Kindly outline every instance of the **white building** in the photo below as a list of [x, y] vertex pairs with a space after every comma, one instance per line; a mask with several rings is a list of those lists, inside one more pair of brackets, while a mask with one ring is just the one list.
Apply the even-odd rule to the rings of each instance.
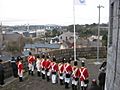
[[39, 29], [37, 30], [36, 31], [36, 35], [37, 37], [44, 36], [45, 36], [45, 33], [48, 32], [44, 29]]

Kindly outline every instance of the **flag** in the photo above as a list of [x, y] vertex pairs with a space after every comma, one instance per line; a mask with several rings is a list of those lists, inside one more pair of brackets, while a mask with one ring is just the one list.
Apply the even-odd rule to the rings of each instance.
[[74, 5], [85, 5], [85, 0], [74, 0]]

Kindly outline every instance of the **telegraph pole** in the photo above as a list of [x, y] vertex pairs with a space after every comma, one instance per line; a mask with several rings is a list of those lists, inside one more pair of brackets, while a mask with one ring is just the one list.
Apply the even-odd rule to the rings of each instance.
[[96, 7], [99, 9], [99, 13], [98, 24], [98, 33], [97, 46], [97, 64], [99, 64], [99, 53], [100, 41], [100, 9], [105, 7], [103, 7], [103, 6], [99, 4], [100, 5]]

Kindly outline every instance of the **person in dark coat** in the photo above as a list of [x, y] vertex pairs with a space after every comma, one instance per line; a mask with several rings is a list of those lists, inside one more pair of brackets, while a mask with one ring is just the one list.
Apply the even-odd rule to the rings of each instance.
[[10, 63], [11, 61], [11, 66], [13, 71], [13, 75], [14, 77], [18, 77], [18, 70], [15, 58], [13, 56], [11, 60]]
[[87, 89], [89, 90], [102, 90], [97, 84], [97, 83], [96, 79], [93, 79], [92, 82], [91, 86]]
[[103, 69], [106, 70], [107, 62], [105, 60], [101, 65], [99, 69], [99, 71], [102, 71]]
[[3, 85], [4, 83], [4, 69], [1, 58], [0, 61], [0, 85]]
[[101, 90], [104, 90], [105, 83], [106, 73], [104, 68], [100, 73], [98, 77], [99, 82], [99, 86], [103, 89]]

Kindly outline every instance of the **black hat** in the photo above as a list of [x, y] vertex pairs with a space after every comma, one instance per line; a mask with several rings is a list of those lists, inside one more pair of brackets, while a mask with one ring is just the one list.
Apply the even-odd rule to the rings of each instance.
[[39, 54], [37, 57], [38, 58], [40, 58]]
[[56, 58], [53, 58], [53, 61], [56, 61]]
[[17, 60], [21, 60], [22, 59], [19, 55], [17, 58]]
[[46, 58], [49, 59], [49, 56], [47, 54]]
[[85, 64], [85, 63], [82, 59], [81, 64], [84, 68]]
[[29, 55], [32, 55], [31, 51], [30, 53], [29, 51]]
[[45, 55], [42, 55], [42, 58], [45, 58]]
[[78, 64], [78, 62], [76, 61], [74, 61], [74, 66], [77, 66]]
[[1, 62], [4, 60], [0, 59], [0, 63]]

